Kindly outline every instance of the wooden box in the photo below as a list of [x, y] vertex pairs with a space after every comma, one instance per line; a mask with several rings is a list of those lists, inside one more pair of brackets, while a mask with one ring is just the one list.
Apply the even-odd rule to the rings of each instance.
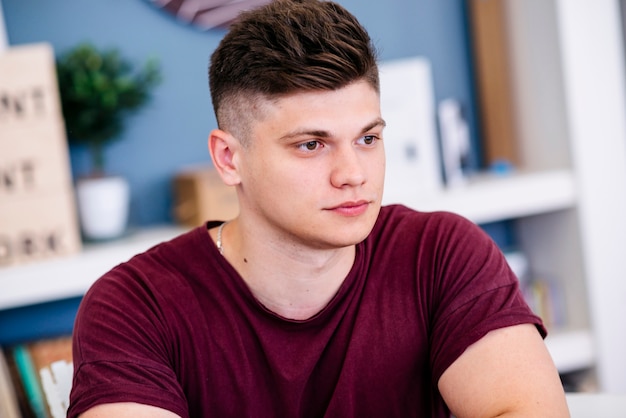
[[176, 174], [173, 181], [174, 191], [174, 216], [177, 222], [189, 226], [197, 226], [209, 220], [229, 220], [237, 216], [239, 209], [236, 191], [234, 187], [225, 185], [212, 166], [204, 167], [190, 168], [182, 170]]

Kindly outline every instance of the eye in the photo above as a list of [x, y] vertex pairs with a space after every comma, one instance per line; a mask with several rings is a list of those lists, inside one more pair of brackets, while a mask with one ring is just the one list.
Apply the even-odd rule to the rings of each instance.
[[308, 141], [300, 144], [299, 143], [298, 148], [303, 150], [306, 151], [314, 151], [322, 147], [322, 145], [319, 141], [315, 140], [311, 140], [313, 141]]
[[364, 144], [367, 145], [372, 145], [375, 143], [378, 138], [377, 136], [373, 135], [365, 135], [359, 139], [359, 142]]

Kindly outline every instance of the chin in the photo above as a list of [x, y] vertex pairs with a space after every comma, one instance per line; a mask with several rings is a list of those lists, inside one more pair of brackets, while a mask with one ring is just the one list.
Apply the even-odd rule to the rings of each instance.
[[344, 247], [358, 244], [359, 243], [366, 239], [371, 232], [373, 228], [375, 221], [375, 217], [373, 220], [366, 223], [364, 222], [357, 225], [353, 225], [349, 227], [343, 228], [338, 228], [334, 231], [337, 233], [336, 237], [337, 241], [341, 242], [340, 246]]

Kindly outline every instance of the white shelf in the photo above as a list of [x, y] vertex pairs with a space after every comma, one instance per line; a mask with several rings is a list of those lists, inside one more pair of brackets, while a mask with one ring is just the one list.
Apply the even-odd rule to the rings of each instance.
[[590, 368], [595, 365], [596, 358], [593, 341], [593, 336], [589, 330], [570, 330], [566, 331], [550, 331], [545, 341], [548, 349], [560, 373], [565, 373]]
[[619, 418], [624, 417], [624, 411], [626, 411], [626, 394], [620, 393], [567, 393], [566, 397], [571, 416], [571, 418], [587, 418], [591, 417], [614, 418]]
[[0, 269], [0, 310], [74, 297], [82, 296], [95, 280], [116, 265], [160, 242], [168, 240], [186, 230], [175, 226], [163, 226], [135, 232], [122, 239], [111, 242], [96, 244], [87, 244], [79, 254], [47, 261], [35, 262], [28, 264]]
[[577, 199], [573, 175], [570, 170], [551, 170], [539, 172], [523, 172], [506, 175], [481, 174], [472, 177], [466, 185], [449, 189], [444, 189], [440, 192], [424, 196], [406, 196], [402, 203], [415, 209], [423, 211], [445, 210], [460, 214], [477, 223], [486, 223], [540, 214], [575, 207]]

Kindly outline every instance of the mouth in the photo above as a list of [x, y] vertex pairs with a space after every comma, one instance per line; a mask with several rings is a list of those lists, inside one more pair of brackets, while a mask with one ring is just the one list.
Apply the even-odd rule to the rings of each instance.
[[366, 200], [360, 200], [358, 201], [347, 201], [333, 207], [329, 208], [330, 211], [346, 216], [357, 216], [362, 214], [369, 208], [370, 202]]

